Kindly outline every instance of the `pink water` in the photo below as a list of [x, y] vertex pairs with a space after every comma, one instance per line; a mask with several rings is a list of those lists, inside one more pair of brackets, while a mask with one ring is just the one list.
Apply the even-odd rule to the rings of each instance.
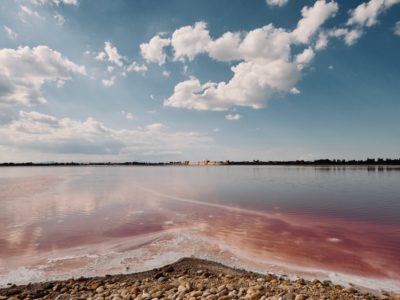
[[228, 264], [264, 272], [269, 271], [309, 277], [329, 278], [340, 283], [350, 283], [400, 292], [400, 168], [332, 167], [288, 167], [221, 166], [217, 167], [68, 167], [0, 168], [0, 285], [82, 276], [88, 276], [139, 271], [170, 263], [184, 256], [193, 256], [215, 260]]

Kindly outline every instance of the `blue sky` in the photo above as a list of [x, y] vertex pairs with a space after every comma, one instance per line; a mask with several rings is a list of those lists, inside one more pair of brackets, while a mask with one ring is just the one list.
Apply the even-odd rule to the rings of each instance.
[[333, 158], [399, 157], [400, 141], [400, 4], [400, 0], [334, 1], [255, 0], [213, 1], [3, 0], [0, 4], [0, 161], [119, 161], [132, 160], [149, 161], [190, 160], [250, 160], [254, 159], [275, 160]]

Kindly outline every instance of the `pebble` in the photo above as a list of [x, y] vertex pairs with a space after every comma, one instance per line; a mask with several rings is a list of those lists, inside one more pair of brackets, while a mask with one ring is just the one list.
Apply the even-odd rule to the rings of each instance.
[[[199, 299], [218, 300], [242, 299], [253, 300], [295, 300], [318, 299], [368, 299], [375, 300], [384, 298], [400, 300], [395, 296], [382, 293], [383, 298], [379, 298], [371, 294], [363, 294], [352, 287], [342, 287], [334, 284], [330, 281], [323, 281], [315, 280], [311, 282], [300, 278], [293, 281], [284, 276], [279, 278], [270, 274], [263, 276], [248, 272], [233, 271], [228, 274], [221, 272], [222, 268], [215, 268], [219, 271], [214, 271], [201, 265], [201, 268], [183, 269], [179, 267], [167, 267], [158, 269], [145, 277], [128, 277], [110, 276], [102, 278], [69, 280], [52, 283], [34, 284], [20, 288], [19, 294], [11, 291], [20, 287], [11, 287], [0, 290], [0, 300], [11, 299], [30, 299], [41, 296], [50, 299], [62, 300], [66, 299], [115, 300], [138, 299], [136, 300], [187, 299], [195, 300]], [[8, 290], [11, 294], [5, 294]]]

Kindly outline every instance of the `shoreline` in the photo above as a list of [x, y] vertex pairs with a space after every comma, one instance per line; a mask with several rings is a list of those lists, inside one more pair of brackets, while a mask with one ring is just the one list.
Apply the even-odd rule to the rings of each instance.
[[170, 299], [178, 297], [182, 299], [279, 299], [285, 300], [320, 299], [399, 299], [399, 295], [395, 295], [388, 292], [376, 292], [360, 290], [353, 286], [346, 287], [333, 283], [329, 280], [321, 280], [290, 279], [286, 275], [281, 276], [269, 273], [261, 274], [243, 269], [233, 268], [217, 262], [195, 258], [183, 258], [174, 263], [147, 271], [127, 274], [106, 275], [103, 277], [73, 278], [65, 280], [41, 282], [18, 286], [14, 285], [0, 289], [0, 299], [33, 299], [37, 298], [50, 299], [120, 299]]

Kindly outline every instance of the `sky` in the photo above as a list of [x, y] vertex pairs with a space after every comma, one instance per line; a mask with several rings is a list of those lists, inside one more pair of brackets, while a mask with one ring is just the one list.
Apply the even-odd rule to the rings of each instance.
[[138, 161], [263, 160], [364, 159], [368, 157], [400, 158], [400, 0], [331, 1], [327, 0], [206, 0], [202, 1], [184, 0], [1, 0], [0, 5], [0, 162], [89, 161]]

